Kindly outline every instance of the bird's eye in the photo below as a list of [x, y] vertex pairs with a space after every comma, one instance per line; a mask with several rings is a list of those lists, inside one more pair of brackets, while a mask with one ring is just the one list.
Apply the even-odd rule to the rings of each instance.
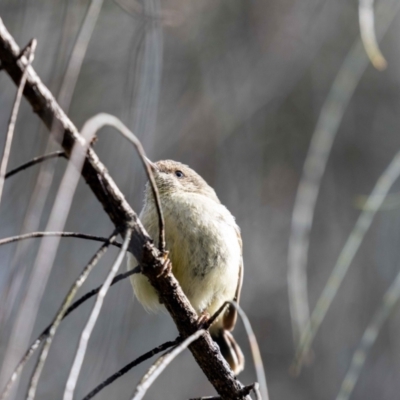
[[175, 170], [175, 175], [179, 178], [180, 178], [184, 177], [184, 173], [182, 171], [178, 170], [176, 172]]

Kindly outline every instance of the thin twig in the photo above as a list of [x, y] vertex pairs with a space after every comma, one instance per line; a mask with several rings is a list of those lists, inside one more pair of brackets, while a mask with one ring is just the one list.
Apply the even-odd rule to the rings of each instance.
[[79, 289], [83, 284], [92, 270], [96, 265], [104, 254], [112, 242], [114, 241], [118, 234], [118, 230], [115, 230], [106, 242], [101, 247], [84, 268], [79, 276], [71, 287], [62, 304], [51, 324], [49, 332], [40, 354], [29, 384], [28, 395], [28, 400], [34, 400], [36, 390], [42, 370], [44, 366], [52, 341], [59, 326], [67, 310]]
[[[101, 242], [106, 242], [109, 240], [106, 238], [93, 235], [75, 232], [33, 232], [31, 233], [23, 234], [2, 239], [0, 239], [0, 246], [18, 241], [35, 238], [48, 237], [71, 237]], [[116, 247], [121, 247], [121, 243], [115, 242], [111, 244]]]
[[17, 117], [20, 106], [21, 101], [23, 92], [28, 75], [28, 69], [34, 58], [34, 54], [37, 44], [37, 39], [32, 39], [26, 48], [21, 53], [21, 55], [27, 52], [27, 62], [18, 88], [13, 107], [9, 122], [8, 127], [3, 154], [0, 166], [0, 202], [1, 200], [5, 178], [7, 166], [10, 154], [14, 131]]
[[[300, 180], [293, 209], [288, 254], [288, 286], [293, 337], [295, 345], [299, 346], [302, 335], [306, 329], [310, 316], [310, 311], [308, 299], [307, 276], [308, 253], [310, 244], [310, 233], [314, 217], [315, 208], [322, 180], [335, 137], [349, 102], [365, 70], [369, 64], [369, 60], [365, 52], [361, 39], [357, 39], [352, 46], [335, 78], [328, 95], [324, 103], [315, 129], [313, 133]], [[396, 0], [379, 3], [376, 12], [380, 22], [377, 28], [376, 38], [381, 39], [390, 26], [400, 7], [400, 2]]]
[[220, 315], [223, 311], [230, 303], [230, 301], [227, 301], [223, 303], [223, 304], [205, 323], [203, 327], [205, 329], [209, 329], [210, 327]]
[[[0, 400], [2, 400], [6, 398], [10, 389], [17, 378], [31, 357], [41, 344], [48, 336], [50, 332], [51, 326], [50, 324], [39, 336], [31, 345], [19, 362], [5, 388], [0, 396]], [[67, 309], [63, 315], [62, 320], [66, 318], [68, 315], [82, 304], [94, 296], [100, 291], [102, 286], [99, 286], [84, 295], [77, 300], [71, 305]], [[110, 286], [112, 286], [118, 282], [136, 273], [142, 272], [140, 266], [137, 267], [124, 273], [117, 275], [112, 281]], [[115, 245], [115, 242], [109, 244]]]
[[157, 354], [167, 349], [176, 345], [182, 341], [180, 336], [173, 341], [166, 342], [147, 352], [128, 364], [105, 380], [82, 399], [83, 400], [89, 400], [93, 398], [96, 394], [133, 368], [143, 362]]
[[[37, 348], [41, 341], [46, 340], [38, 360], [29, 385], [29, 393], [28, 398], [34, 398], [35, 392], [39, 378], [49, 351], [51, 343], [53, 339], [57, 329], [77, 292], [84, 282], [93, 268], [104, 254], [112, 242], [116, 239], [119, 232], [115, 231], [100, 248], [85, 267], [75, 282], [70, 289], [54, 319], [50, 325], [46, 330], [46, 335], [41, 335], [38, 340], [34, 342], [35, 348]], [[2, 400], [6, 398], [13, 384], [22, 371], [29, 358], [25, 356], [17, 366], [7, 384], [5, 389], [1, 395], [0, 400]], [[30, 348], [26, 354], [30, 355]]]
[[[12, 330], [11, 342], [17, 340], [21, 340], [21, 335], [17, 335], [16, 332], [23, 331], [25, 336], [26, 331], [32, 330], [34, 321], [38, 311], [40, 302], [44, 292], [57, 252], [61, 237], [45, 235], [41, 243], [37, 254], [27, 290], [25, 294], [14, 324]], [[46, 231], [62, 231], [65, 226], [75, 192], [81, 176], [80, 172], [83, 167], [87, 150], [91, 144], [92, 136], [80, 138], [80, 143], [76, 143], [72, 149], [68, 163], [51, 210], [48, 222], [46, 226]], [[35, 380], [29, 388], [27, 400], [32, 400], [35, 396], [37, 381]]]
[[370, 323], [365, 331], [357, 348], [354, 354], [348, 371], [342, 383], [339, 393], [335, 400], [348, 400], [351, 395], [360, 375], [362, 369], [365, 363], [368, 352], [375, 342], [382, 327], [399, 301], [400, 295], [400, 271], [394, 281], [387, 290], [385, 294], [381, 305], [374, 315]]
[[56, 151], [51, 153], [36, 157], [29, 161], [10, 171], [5, 174], [5, 179], [6, 179], [23, 170], [49, 159], [61, 157], [67, 158], [65, 151]]
[[364, 209], [360, 215], [343, 248], [332, 271], [327, 283], [322, 292], [311, 315], [311, 318], [304, 331], [295, 355], [291, 370], [296, 376], [300, 371], [304, 356], [309, 351], [312, 342], [344, 278], [372, 222], [375, 215], [379, 209], [391, 187], [400, 175], [400, 151], [399, 151], [377, 181], [374, 188], [365, 205]]
[[[66, 312], [64, 318], [77, 308], [83, 303], [100, 292], [102, 286], [100, 286], [96, 288], [87, 293], [80, 298], [71, 305]], [[141, 272], [141, 270], [140, 266], [137, 266], [137, 267], [124, 273], [122, 273], [116, 276], [112, 281], [110, 286], [112, 286], [118, 282], [122, 280], [127, 278], [132, 275]]]
[[177, 346], [163, 358], [161, 362], [147, 377], [147, 379], [143, 380], [136, 388], [134, 395], [132, 396], [132, 400], [138, 400], [142, 399], [148, 389], [153, 383], [155, 380], [168, 365], [184, 350], [193, 342], [206, 332], [205, 330], [201, 329], [196, 332], [184, 340], [181, 344]]
[[262, 398], [259, 385], [258, 382], [255, 382], [252, 389], [255, 395], [256, 399], [257, 400], [262, 400]]
[[228, 302], [233, 305], [237, 310], [243, 322], [249, 341], [254, 363], [254, 365], [261, 394], [261, 398], [265, 400], [269, 399], [268, 389], [267, 387], [266, 376], [260, 351], [257, 340], [249, 320], [246, 314], [236, 301], [232, 301]]
[[163, 214], [158, 189], [156, 184], [151, 166], [143, 148], [140, 142], [137, 138], [119, 119], [112, 115], [105, 113], [100, 113], [86, 121], [81, 131], [83, 136], [88, 133], [94, 134], [105, 126], [112, 126], [117, 130], [130, 142], [135, 146], [145, 170], [151, 186], [158, 217], [159, 235], [158, 247], [161, 253], [165, 253], [165, 227]]
[[387, 66], [387, 62], [380, 50], [379, 47], [375, 32], [374, 11], [374, 0], [359, 0], [359, 17], [360, 33], [365, 50], [373, 66], [380, 71], [384, 70]]
[[86, 325], [81, 335], [79, 345], [75, 355], [74, 361], [70, 371], [63, 397], [64, 400], [72, 400], [77, 381], [83, 361], [89, 339], [102, 307], [103, 302], [111, 283], [121, 264], [124, 258], [128, 248], [132, 233], [132, 229], [128, 227], [124, 235], [125, 235], [123, 244], [119, 254], [105, 280], [97, 297], [91, 313]]
[[69, 58], [66, 70], [61, 86], [58, 98], [58, 100], [63, 109], [68, 113], [72, 98], [76, 85], [86, 52], [96, 24], [103, 4], [103, 0], [91, 0], [86, 12], [71, 54]]
[[[24, 348], [28, 343], [33, 326], [38, 310], [38, 305], [43, 294], [44, 290], [57, 248], [57, 239], [45, 239], [43, 245], [39, 249], [37, 257], [33, 265], [28, 287], [19, 309], [10, 337], [1, 372], [2, 376], [6, 371], [7, 365], [13, 365], [19, 357], [16, 349]], [[73, 95], [86, 52], [104, 0], [91, 0], [74, 44], [61, 84], [58, 96], [58, 100], [63, 113], [68, 113]], [[54, 172], [53, 161], [42, 165], [29, 204], [23, 226], [23, 231], [33, 231], [38, 229], [40, 220], [51, 185]], [[60, 197], [58, 192], [52, 211], [46, 231], [62, 231], [69, 207], [68, 200], [64, 203], [66, 207], [61, 211], [55, 209], [57, 201]], [[59, 123], [59, 117], [54, 118], [48, 114], [48, 127], [53, 138], [49, 138], [46, 148], [46, 153], [52, 151], [55, 145], [54, 138], [59, 142], [63, 142], [65, 127]], [[22, 251], [18, 251], [14, 263], [16, 264]], [[53, 113], [55, 111], [50, 102], [47, 107], [51, 108]], [[40, 114], [42, 110], [35, 109]], [[45, 249], [49, 249], [47, 255]]]

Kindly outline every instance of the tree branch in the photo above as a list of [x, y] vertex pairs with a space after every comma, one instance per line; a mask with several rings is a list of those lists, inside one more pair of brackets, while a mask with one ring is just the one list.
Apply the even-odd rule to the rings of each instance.
[[[53, 232], [45, 231], [43, 232], [35, 232], [23, 234], [15, 236], [7, 237], [3, 239], [0, 239], [0, 246], [11, 243], [23, 240], [35, 238], [47, 237], [51, 236], [68, 237], [78, 238], [83, 239], [101, 242], [106, 242], [109, 240], [106, 238], [93, 235], [76, 232]], [[121, 243], [117, 242], [111, 244], [116, 247], [121, 247]]]
[[40, 163], [49, 159], [61, 157], [66, 157], [66, 155], [64, 151], [56, 151], [51, 153], [36, 157], [29, 161], [10, 171], [5, 174], [5, 179], [6, 179], [14, 175], [19, 172], [39, 163]]
[[[167, 260], [160, 253], [153, 243], [136, 215], [113, 180], [93, 149], [89, 148], [87, 152], [84, 165], [81, 174], [93, 192], [116, 227], [128, 226], [133, 229], [133, 234], [129, 249], [140, 263], [143, 272], [158, 292], [160, 300], [165, 306], [171, 315], [182, 337], [187, 338], [198, 330], [197, 314], [190, 304], [172, 273], [160, 274]], [[85, 142], [74, 125], [59, 106], [50, 92], [37, 75], [33, 68], [29, 65], [27, 80], [24, 91], [24, 95], [38, 115], [50, 130], [53, 122], [64, 133], [61, 144], [69, 158], [74, 144], [84, 146]], [[236, 378], [226, 362], [222, 357], [217, 346], [206, 331], [202, 337], [190, 345], [190, 349], [199, 365], [209, 380], [223, 399], [243, 399], [248, 398], [241, 393], [243, 386]], [[20, 82], [21, 76], [28, 60], [24, 57], [18, 58], [20, 49], [0, 19], [0, 58], [2, 66], [16, 84]]]
[[153, 356], [176, 345], [180, 343], [181, 338], [179, 337], [173, 341], [169, 341], [162, 344], [145, 353], [133, 361], [128, 364], [105, 380], [82, 399], [85, 400], [90, 400], [99, 392], [104, 388], [112, 383], [130, 370], [134, 367], [147, 360]]

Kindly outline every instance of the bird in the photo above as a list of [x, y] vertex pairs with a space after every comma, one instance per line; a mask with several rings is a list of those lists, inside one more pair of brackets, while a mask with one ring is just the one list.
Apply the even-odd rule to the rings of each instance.
[[[239, 228], [233, 216], [218, 198], [215, 191], [203, 178], [187, 165], [171, 160], [162, 160], [154, 163], [149, 162], [159, 194], [160, 202], [164, 217], [166, 249], [169, 253], [169, 258], [172, 264], [172, 272], [199, 317], [211, 316], [227, 301], [239, 302], [243, 278], [242, 240]], [[230, 303], [225, 310], [215, 321], [209, 329], [212, 338], [218, 345], [222, 354], [236, 376], [244, 369], [244, 355], [231, 333], [237, 321], [237, 309]], [[135, 295], [146, 310], [156, 312], [163, 308], [156, 291], [145, 276], [141, 274], [135, 274], [130, 277]], [[145, 189], [144, 204], [139, 217], [144, 227], [152, 238], [157, 238], [159, 233], [158, 216], [150, 183], [148, 181]], [[133, 269], [139, 263], [131, 254], [128, 259], [128, 269]]]

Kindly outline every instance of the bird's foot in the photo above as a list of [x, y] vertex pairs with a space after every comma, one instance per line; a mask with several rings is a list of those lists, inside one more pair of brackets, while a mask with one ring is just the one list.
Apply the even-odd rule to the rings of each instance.
[[197, 322], [200, 329], [204, 329], [202, 328], [208, 329], [209, 325], [208, 322], [211, 316], [210, 315], [206, 310], [203, 310], [198, 318]]
[[168, 275], [172, 270], [172, 264], [168, 257], [168, 252], [165, 252], [163, 256], [163, 261], [162, 263], [159, 267], [160, 269], [157, 275], [157, 279], [159, 277]]

